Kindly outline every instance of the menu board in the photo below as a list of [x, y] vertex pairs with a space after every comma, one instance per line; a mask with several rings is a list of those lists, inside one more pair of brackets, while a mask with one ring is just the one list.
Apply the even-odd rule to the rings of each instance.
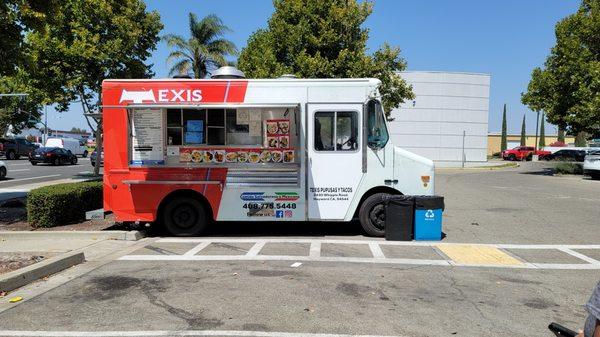
[[130, 165], [164, 165], [165, 161], [163, 155], [164, 139], [162, 127], [162, 115], [161, 110], [151, 109], [140, 110], [133, 110], [132, 115], [131, 127], [132, 139], [131, 143], [132, 147]]
[[266, 130], [265, 147], [271, 148], [286, 149], [290, 148], [290, 121], [287, 119], [272, 119], [264, 121], [266, 125], [265, 130]]

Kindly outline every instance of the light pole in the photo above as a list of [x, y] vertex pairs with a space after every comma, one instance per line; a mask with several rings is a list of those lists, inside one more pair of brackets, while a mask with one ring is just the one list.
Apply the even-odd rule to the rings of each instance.
[[534, 148], [537, 153], [538, 147], [538, 140], [537, 142], [538, 137], [539, 119], [539, 111], [537, 111], [536, 124], [535, 142], [534, 147]]

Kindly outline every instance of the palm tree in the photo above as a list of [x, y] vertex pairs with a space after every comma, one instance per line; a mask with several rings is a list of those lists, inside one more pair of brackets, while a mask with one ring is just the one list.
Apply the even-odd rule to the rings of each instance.
[[225, 56], [237, 54], [237, 50], [234, 43], [222, 37], [225, 33], [230, 31], [220, 18], [213, 14], [209, 15], [199, 21], [194, 13], [189, 13], [189, 22], [191, 37], [186, 41], [182, 36], [170, 34], [163, 37], [169, 47], [174, 49], [167, 58], [167, 64], [174, 63], [170, 70], [169, 75], [190, 75], [192, 72], [195, 78], [203, 78], [210, 73], [211, 70], [228, 64]]

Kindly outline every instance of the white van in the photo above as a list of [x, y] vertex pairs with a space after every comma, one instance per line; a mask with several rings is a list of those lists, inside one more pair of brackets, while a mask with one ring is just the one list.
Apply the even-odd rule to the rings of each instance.
[[75, 155], [79, 155], [85, 158], [88, 154], [87, 148], [84, 141], [73, 138], [48, 138], [46, 142], [45, 147], [54, 147], [63, 148], [71, 151]]

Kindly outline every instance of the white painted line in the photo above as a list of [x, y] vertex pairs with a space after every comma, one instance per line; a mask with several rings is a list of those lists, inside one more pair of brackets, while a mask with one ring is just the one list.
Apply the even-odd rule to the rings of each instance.
[[257, 256], [264, 246], [266, 242], [262, 241], [259, 241], [252, 246], [245, 256], [248, 257], [253, 257]]
[[0, 184], [5, 183], [21, 181], [31, 180], [47, 178], [56, 177], [61, 176], [61, 174], [54, 174], [56, 175], [51, 175], [32, 177], [28, 178], [14, 179], [2, 181], [0, 181]]
[[596, 244], [590, 244], [586, 245], [578, 244], [541, 244], [537, 245], [533, 244], [499, 244], [471, 243], [428, 241], [395, 241], [373, 240], [321, 239], [312, 239], [308, 238], [304, 239], [272, 238], [259, 239], [245, 238], [216, 238], [164, 238], [157, 240], [157, 242], [172, 243], [190, 243], [188, 242], [198, 243], [207, 241], [211, 242], [232, 243], [255, 243], [259, 241], [263, 241], [267, 243], [302, 243], [353, 244], [365, 244], [376, 243], [380, 245], [407, 246], [414, 246], [427, 247], [449, 245], [461, 245], [484, 246], [506, 249], [558, 249], [562, 247], [573, 249], [600, 249], [600, 245]]
[[564, 252], [575, 257], [592, 264], [596, 264], [600, 265], [600, 261], [596, 260], [578, 252], [572, 250], [568, 248], [559, 248], [559, 250]]
[[313, 258], [308, 256], [264, 255], [257, 256], [237, 255], [197, 255], [193, 256], [173, 255], [127, 255], [118, 259], [125, 261], [291, 261], [295, 260], [321, 262], [343, 262], [366, 263], [398, 264], [421, 265], [430, 265], [449, 266], [448, 261], [442, 260], [408, 259], [379, 259], [369, 258], [347, 257], [323, 257]]
[[185, 256], [191, 256], [195, 255], [199, 252], [205, 248], [209, 245], [210, 245], [210, 242], [203, 242], [199, 244], [182, 255]]
[[369, 247], [374, 258], [379, 259], [385, 259], [385, 256], [381, 248], [378, 243], [377, 243], [371, 242], [373, 243], [369, 243]]
[[296, 268], [302, 265], [302, 263], [300, 262], [296, 262], [294, 263], [289, 267]]
[[30, 171], [32, 169], [20, 169], [12, 170], [12, 169], [8, 171], [9, 173], [16, 172]]
[[18, 166], [31, 165], [31, 163], [29, 162], [25, 163], [14, 164], [10, 163], [6, 165], [9, 167], [9, 168], [13, 166]]
[[313, 241], [311, 242], [310, 243], [310, 247], [309, 256], [312, 258], [317, 258], [321, 256], [321, 242], [317, 241]]
[[0, 330], [0, 336], [19, 337], [135, 337], [182, 336], [223, 336], [232, 337], [236, 336], [243, 337], [403, 337], [401, 336], [363, 335], [338, 334], [320, 333], [307, 333], [303, 332], [299, 333], [285, 332], [247, 331], [209, 330], [173, 330], [169, 331], [165, 330], [151, 331], [26, 331]]
[[91, 174], [94, 172], [90, 171], [81, 171], [83, 172], [78, 172], [78, 174]]

